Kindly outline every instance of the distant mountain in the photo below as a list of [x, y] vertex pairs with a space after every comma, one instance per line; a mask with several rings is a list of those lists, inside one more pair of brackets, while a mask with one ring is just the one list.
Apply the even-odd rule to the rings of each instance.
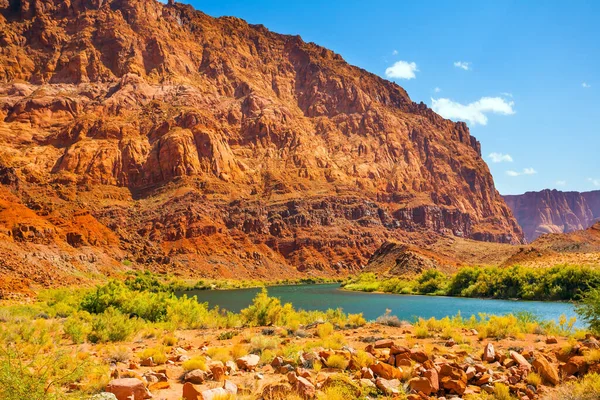
[[31, 278], [49, 285], [98, 273], [112, 273], [133, 264], [167, 272], [217, 277], [270, 278], [308, 274], [332, 275], [357, 271], [386, 239], [418, 238], [430, 233], [488, 241], [518, 244], [523, 241], [522, 231], [498, 191], [480, 151], [480, 146], [465, 124], [444, 119], [422, 103], [414, 103], [402, 87], [346, 63], [340, 55], [296, 36], [282, 35], [233, 17], [213, 18], [183, 4], [150, 0], [0, 0], [0, 272]]
[[587, 229], [600, 219], [600, 191], [582, 192], [564, 192], [556, 190], [545, 190], [538, 192], [530, 192], [520, 195], [508, 195], [503, 197], [513, 212], [524, 232], [526, 239], [530, 242], [542, 235], [548, 233], [564, 233]]

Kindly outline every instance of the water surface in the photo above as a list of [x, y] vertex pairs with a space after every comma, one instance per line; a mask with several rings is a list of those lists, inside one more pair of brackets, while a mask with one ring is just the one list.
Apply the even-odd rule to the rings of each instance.
[[[451, 297], [384, 294], [344, 291], [336, 284], [320, 284], [314, 285], [275, 286], [268, 288], [269, 295], [280, 298], [283, 303], [292, 303], [296, 309], [324, 311], [331, 308], [341, 308], [347, 313], [362, 313], [367, 320], [373, 320], [385, 313], [386, 309], [391, 309], [393, 314], [404, 320], [412, 321], [417, 317], [423, 318], [453, 316], [460, 312], [464, 318], [483, 313], [501, 315], [523, 311], [530, 312], [544, 320], [558, 320], [563, 313], [569, 318], [576, 315], [573, 304], [567, 303], [528, 301], [498, 300]], [[215, 306], [234, 312], [238, 312], [249, 305], [254, 297], [262, 289], [252, 288], [250, 289], [220, 290], [200, 290], [185, 292], [188, 296], [197, 296], [199, 302], [207, 302], [211, 308]]]

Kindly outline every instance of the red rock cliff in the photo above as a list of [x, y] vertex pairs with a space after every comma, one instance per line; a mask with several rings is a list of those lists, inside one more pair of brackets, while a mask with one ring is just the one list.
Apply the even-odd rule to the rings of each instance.
[[542, 234], [551, 233], [566, 233], [585, 229], [591, 226], [600, 219], [600, 191], [584, 192], [565, 192], [554, 190], [545, 190], [538, 192], [528, 192], [522, 195], [503, 196], [523, 229], [528, 241], [533, 241]]
[[521, 243], [523, 233], [496, 189], [477, 142], [464, 123], [447, 121], [422, 104], [413, 103], [402, 87], [346, 63], [338, 54], [293, 36], [280, 35], [235, 18], [213, 18], [182, 4], [167, 5], [151, 0], [0, 0], [0, 131], [4, 208], [5, 251], [18, 255], [23, 242], [44, 246], [42, 260], [92, 269], [103, 260], [132, 259], [141, 263], [196, 270], [208, 275], [263, 276], [288, 275], [294, 270], [343, 271], [359, 267], [386, 238], [418, 237], [422, 232], [436, 232], [487, 241]]

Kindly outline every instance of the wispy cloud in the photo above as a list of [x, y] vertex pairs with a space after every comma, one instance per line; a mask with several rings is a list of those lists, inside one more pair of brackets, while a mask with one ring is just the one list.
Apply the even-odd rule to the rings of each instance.
[[503, 93], [499, 93], [503, 96], [512, 98], [513, 96], [513, 94], [509, 92], [501, 92]]
[[512, 162], [513, 162], [513, 159], [511, 155], [494, 152], [489, 154], [489, 158], [493, 163]]
[[466, 121], [473, 125], [486, 125], [488, 121], [486, 114], [491, 113], [503, 115], [511, 115], [515, 113], [513, 107], [515, 102], [511, 101], [507, 102], [505, 99], [498, 97], [484, 97], [474, 102], [465, 105], [446, 98], [432, 99], [432, 109], [437, 113], [446, 118], [451, 119]]
[[441, 88], [437, 87], [435, 87], [434, 90], [435, 93], [439, 93], [443, 90]]
[[525, 175], [532, 175], [537, 174], [537, 171], [533, 168], [524, 168], [522, 171], [518, 172], [519, 171], [510, 170], [506, 171], [506, 174], [512, 177], [515, 177]]
[[464, 70], [467, 71], [471, 69], [471, 62], [457, 61], [455, 62], [454, 63], [455, 68], [456, 67]]
[[398, 55], [399, 54], [398, 50], [393, 50], [392, 53], [392, 55]]
[[588, 178], [588, 181], [592, 183], [592, 185], [599, 187], [600, 187], [600, 179]]
[[581, 86], [584, 88], [591, 88], [591, 85], [586, 82], [583, 82]]
[[416, 78], [415, 72], [419, 71], [416, 62], [398, 61], [392, 66], [387, 68], [385, 72], [387, 78], [407, 79], [408, 80]]
[[560, 186], [566, 186], [567, 182], [568, 181], [562, 180], [557, 180], [555, 183], [555, 185]]

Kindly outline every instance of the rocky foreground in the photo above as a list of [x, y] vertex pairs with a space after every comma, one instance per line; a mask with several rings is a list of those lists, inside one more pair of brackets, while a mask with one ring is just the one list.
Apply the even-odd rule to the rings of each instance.
[[[262, 354], [250, 354], [234, 358], [222, 355], [252, 337], [276, 338], [281, 331], [273, 328], [240, 330], [232, 339], [218, 340], [224, 331], [184, 331], [176, 333], [179, 341], [168, 353], [159, 366], [153, 358], [123, 360], [111, 364], [111, 380], [102, 395], [97, 395], [94, 399], [110, 399], [112, 392], [118, 400], [156, 398], [189, 400], [223, 398], [263, 399], [314, 398], [326, 399], [378, 397], [418, 399], [480, 399], [489, 394], [498, 399], [561, 399], [555, 387], [578, 379], [585, 375], [600, 371], [600, 343], [591, 336], [578, 341], [552, 336], [530, 335], [518, 339], [480, 340], [476, 330], [463, 330], [458, 339], [441, 340], [438, 334], [430, 338], [416, 339], [416, 327], [405, 323], [398, 327], [369, 324], [353, 330], [342, 331], [347, 344], [339, 350], [310, 346], [312, 336], [317, 336], [317, 328], [306, 331], [304, 337], [285, 338], [278, 344], [279, 348], [295, 345], [301, 350], [288, 356], [270, 356], [275, 349], [261, 348]], [[136, 353], [155, 344], [151, 341], [132, 344], [132, 351]], [[196, 369], [189, 369], [190, 360], [197, 360], [200, 355], [207, 362]], [[210, 354], [220, 359], [211, 359]]]

